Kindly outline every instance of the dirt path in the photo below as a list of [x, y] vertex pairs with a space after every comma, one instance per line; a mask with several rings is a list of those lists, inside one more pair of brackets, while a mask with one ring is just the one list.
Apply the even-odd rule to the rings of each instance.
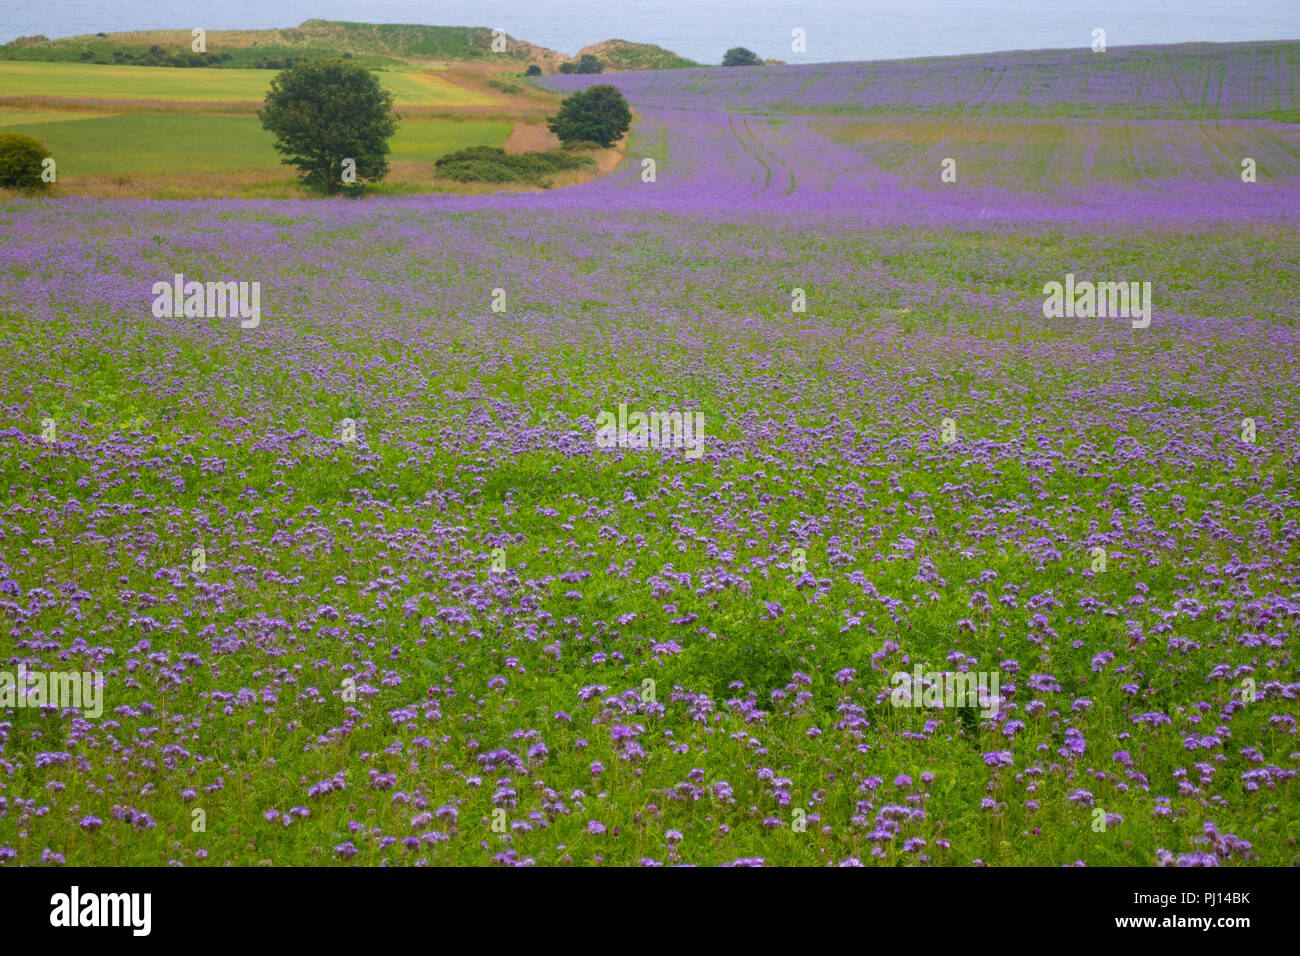
[[507, 153], [515, 154], [527, 152], [542, 151], [560, 148], [562, 142], [543, 124], [520, 123], [515, 124], [511, 133], [503, 146]]

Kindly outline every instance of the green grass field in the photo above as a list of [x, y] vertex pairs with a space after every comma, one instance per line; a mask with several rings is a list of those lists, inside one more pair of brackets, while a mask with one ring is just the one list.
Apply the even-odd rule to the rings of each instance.
[[[35, 96], [77, 99], [141, 100], [180, 102], [250, 102], [263, 100], [276, 70], [198, 69], [33, 62], [0, 62], [0, 97]], [[468, 106], [491, 105], [499, 101], [486, 94], [457, 86], [432, 73], [401, 73], [383, 72], [378, 74], [384, 87], [393, 93], [395, 104], [411, 106]]]
[[513, 124], [503, 121], [435, 121], [403, 121], [391, 143], [390, 161], [397, 162], [427, 163], [453, 151], [474, 146], [502, 146], [510, 135]]
[[[273, 148], [273, 138], [255, 117], [172, 113], [140, 113], [111, 115], [62, 113], [58, 111], [6, 111], [0, 114], [0, 127], [36, 137], [48, 146], [56, 159], [61, 181], [82, 176], [264, 169], [280, 167], [280, 156]], [[429, 164], [448, 152], [477, 145], [503, 145], [513, 125], [503, 121], [404, 120], [391, 141], [390, 161]], [[29, 121], [17, 118], [20, 113], [28, 113]]]
[[18, 109], [0, 109], [0, 128], [23, 127], [21, 131], [26, 132], [25, 128], [35, 124], [42, 124], [100, 118], [118, 114], [108, 114], [96, 111], [52, 110]]

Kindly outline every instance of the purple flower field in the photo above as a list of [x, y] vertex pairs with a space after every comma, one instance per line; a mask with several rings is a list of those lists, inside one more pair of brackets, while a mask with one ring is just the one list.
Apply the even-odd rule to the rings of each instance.
[[[1279, 866], [1299, 854], [1297, 623], [1300, 619], [1300, 367], [1300, 140], [1291, 43], [1006, 54], [896, 63], [671, 71], [548, 78], [556, 90], [612, 81], [638, 113], [623, 165], [591, 184], [548, 192], [348, 201], [9, 201], [0, 206], [0, 405], [0, 618], [5, 674], [47, 674], [45, 689], [22, 696], [0, 676], [0, 865], [976, 865]], [[184, 280], [260, 283], [260, 321], [158, 311], [155, 288]], [[1151, 283], [1149, 324], [1115, 314], [1045, 315], [1046, 283]], [[651, 413], [703, 416], [701, 442], [597, 443], [602, 425]], [[53, 700], [53, 675], [94, 673], [79, 705]]]

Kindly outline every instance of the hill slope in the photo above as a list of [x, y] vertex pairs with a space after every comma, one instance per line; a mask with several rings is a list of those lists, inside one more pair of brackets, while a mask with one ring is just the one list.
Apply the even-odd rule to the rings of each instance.
[[613, 39], [585, 47], [578, 54], [575, 60], [586, 54], [592, 54], [607, 64], [607, 69], [620, 71], [673, 69], [695, 67], [700, 65], [658, 45], [635, 43], [620, 39]]
[[[401, 69], [434, 61], [467, 62], [534, 63], [549, 74], [571, 59], [560, 52], [506, 35], [506, 50], [499, 53], [492, 50], [493, 30], [483, 27], [435, 26], [412, 24], [378, 24], [310, 19], [293, 28], [238, 31], [207, 31], [206, 53], [224, 57], [217, 66], [236, 69], [272, 65], [289, 57], [352, 57], [371, 67]], [[63, 62], [127, 63], [155, 46], [163, 56], [191, 55], [191, 35], [187, 30], [161, 30], [85, 35], [54, 39], [42, 36], [22, 37], [0, 47], [0, 59]], [[612, 39], [586, 48], [581, 53], [595, 53], [615, 70], [641, 70], [693, 66], [697, 64], [658, 46]]]

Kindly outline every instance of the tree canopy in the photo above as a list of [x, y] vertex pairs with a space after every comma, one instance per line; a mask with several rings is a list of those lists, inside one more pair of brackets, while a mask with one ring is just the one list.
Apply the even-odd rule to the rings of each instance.
[[762, 60], [758, 55], [744, 47], [734, 47], [725, 52], [722, 62], [722, 66], [753, 66], [762, 64]]
[[590, 141], [607, 148], [612, 146], [630, 127], [632, 117], [629, 105], [617, 88], [609, 84], [600, 84], [565, 98], [562, 102], [558, 114], [548, 118], [548, 127], [563, 143]]
[[359, 64], [338, 59], [313, 59], [293, 64], [274, 78], [259, 115], [263, 126], [276, 136], [275, 149], [284, 155], [282, 163], [299, 167], [299, 178], [305, 185], [328, 193], [359, 189], [359, 182], [382, 180], [387, 174], [388, 140], [396, 130], [397, 122], [392, 107], [392, 94], [382, 88], [376, 76]]

